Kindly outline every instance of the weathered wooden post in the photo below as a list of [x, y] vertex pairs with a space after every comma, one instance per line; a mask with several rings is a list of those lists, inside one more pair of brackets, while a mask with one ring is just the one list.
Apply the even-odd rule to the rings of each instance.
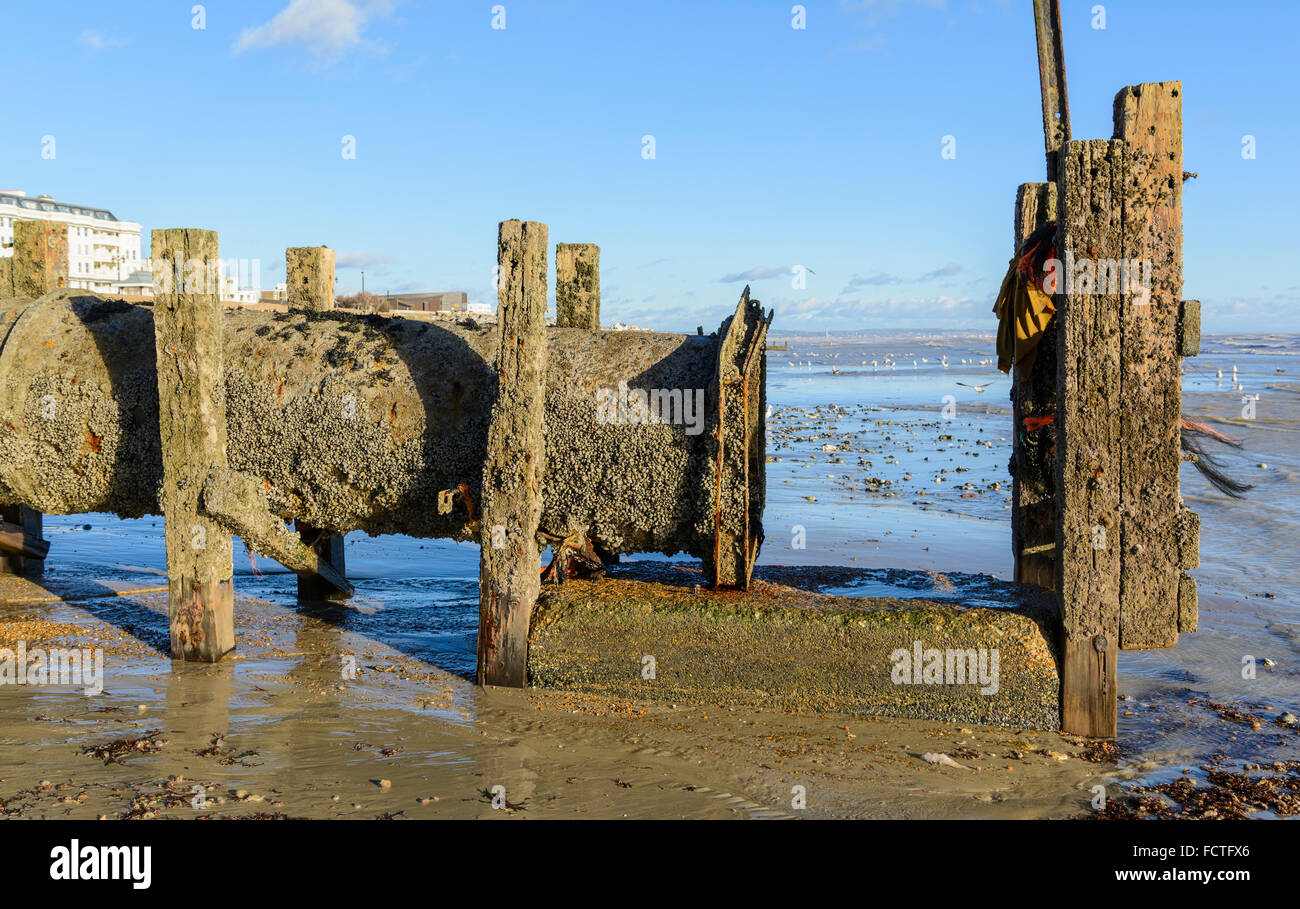
[[[14, 221], [14, 249], [12, 258], [3, 258], [4, 267], [0, 274], [0, 292], [36, 298], [67, 285], [69, 268], [67, 225], [52, 221]], [[38, 574], [43, 571], [45, 558], [50, 544], [43, 539], [43, 517], [40, 512], [22, 505], [0, 506], [0, 572], [19, 574]]]
[[[1119, 398], [1122, 296], [1090, 283], [1075, 283], [1056, 297], [1061, 343], [1058, 371], [1055, 466], [1057, 559], [1055, 584], [1062, 612], [1062, 726], [1068, 733], [1112, 738], [1116, 730], [1117, 688], [1116, 662], [1119, 645], [1121, 547], [1123, 543], [1120, 514], [1121, 467]], [[1058, 226], [1058, 254], [1065, 262], [1123, 256], [1123, 206], [1126, 148], [1124, 141], [1089, 140], [1065, 142], [1059, 155], [1061, 215]]]
[[536, 538], [542, 510], [541, 492], [545, 458], [544, 419], [546, 352], [546, 260], [548, 233], [546, 224], [508, 220], [499, 225], [497, 396], [491, 411], [483, 473], [480, 576], [480, 616], [477, 652], [477, 680], [480, 685], [522, 687], [526, 684], [528, 639], [532, 608], [540, 590], [540, 554]]
[[[335, 306], [335, 253], [328, 246], [288, 248], [285, 253], [288, 307], [318, 312], [333, 310]], [[337, 577], [346, 577], [344, 535], [300, 522], [294, 522], [302, 543], [312, 548]], [[297, 577], [297, 592], [299, 601], [328, 600], [342, 600], [352, 595], [351, 586], [341, 587], [327, 580], [318, 573], [299, 571]]]
[[151, 244], [155, 291], [154, 314], [163, 481], [160, 499], [165, 519], [165, 540], [168, 568], [171, 654], [173, 658], [214, 662], [234, 648], [233, 609], [232, 542], [229, 534], [203, 513], [199, 503], [204, 482], [211, 469], [226, 467], [227, 434], [217, 233], [211, 231], [177, 229], [153, 231]]
[[592, 329], [600, 329], [599, 245], [587, 243], [556, 243], [556, 326]]
[[289, 308], [316, 311], [326, 311], [334, 308], [335, 264], [335, 253], [328, 246], [287, 248], [285, 253], [287, 300]]
[[1199, 521], [1182, 503], [1179, 484], [1182, 356], [1199, 345], [1199, 307], [1192, 301], [1182, 302], [1181, 199], [1181, 83], [1169, 82], [1126, 87], [1115, 98], [1113, 140], [1065, 143], [1060, 156], [1058, 255], [1065, 260], [1066, 291], [1057, 297], [1061, 351], [1057, 368], [1057, 585], [1064, 627], [1062, 690], [1063, 726], [1067, 732], [1110, 738], [1116, 733], [1116, 661], [1118, 650], [1168, 647], [1197, 626], [1196, 585], [1185, 571], [1198, 563]]

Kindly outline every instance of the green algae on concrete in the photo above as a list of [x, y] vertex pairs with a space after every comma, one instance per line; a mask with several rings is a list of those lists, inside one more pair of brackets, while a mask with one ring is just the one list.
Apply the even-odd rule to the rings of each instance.
[[[702, 575], [679, 567], [639, 563], [609, 579], [569, 581], [544, 588], [535, 610], [530, 634], [529, 679], [531, 685], [603, 693], [618, 698], [912, 718], [1050, 730], [1059, 728], [1059, 681], [1054, 630], [1057, 620], [1052, 598], [1023, 588], [1023, 594], [1001, 608], [913, 598], [833, 596], [755, 579], [749, 593], [711, 590], [698, 584]], [[950, 681], [926, 682], [923, 669], [903, 673], [903, 651], [910, 661], [919, 644], [925, 665], [945, 671]], [[985, 684], [960, 679], [955, 670], [984, 651]], [[934, 664], [932, 650], [943, 653], [942, 664]]]

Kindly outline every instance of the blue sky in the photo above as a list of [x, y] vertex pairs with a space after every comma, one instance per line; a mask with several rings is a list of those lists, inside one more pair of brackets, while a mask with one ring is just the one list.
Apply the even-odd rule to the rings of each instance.
[[[548, 222], [551, 242], [597, 242], [602, 248], [603, 319], [677, 331], [718, 324], [749, 279], [755, 296], [778, 310], [777, 329], [992, 328], [990, 307], [1009, 256], [1015, 186], [1045, 177], [1030, 0], [831, 0], [806, 2], [806, 29], [792, 29], [792, 2], [504, 2], [505, 29], [493, 28], [493, 4], [324, 0], [205, 3], [205, 29], [194, 28], [193, 2], [50, 2], [0, 10], [9, 79], [0, 146], [0, 186], [111, 209], [150, 228], [188, 226], [219, 230], [223, 256], [261, 259], [264, 286], [282, 279], [285, 246], [328, 244], [339, 252], [339, 292], [359, 289], [362, 267], [370, 291], [461, 290], [490, 302], [497, 221], [514, 217]], [[1184, 81], [1185, 167], [1200, 174], [1185, 187], [1185, 296], [1203, 300], [1207, 331], [1300, 331], [1294, 225], [1300, 201], [1295, 46], [1299, 5], [1289, 2], [1105, 2], [1105, 29], [1092, 28], [1096, 3], [1063, 1], [1063, 25], [1074, 138], [1109, 138], [1113, 95], [1125, 84], [1175, 79]], [[805, 289], [791, 287], [795, 264], [811, 269]], [[941, 157], [943, 136], [955, 136], [956, 158]], [[1255, 136], [1256, 158], [1241, 157], [1245, 135]], [[40, 154], [47, 134], [57, 142], [53, 161]], [[355, 159], [342, 156], [344, 136], [355, 137]], [[654, 136], [654, 159], [642, 157], [646, 135]]]

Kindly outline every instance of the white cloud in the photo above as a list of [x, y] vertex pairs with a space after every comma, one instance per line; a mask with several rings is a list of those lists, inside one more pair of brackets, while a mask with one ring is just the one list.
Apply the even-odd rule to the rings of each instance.
[[101, 50], [124, 46], [127, 42], [123, 39], [105, 36], [91, 29], [81, 31], [77, 39], [78, 43], [96, 50]]
[[384, 254], [361, 251], [338, 253], [336, 257], [336, 268], [364, 268], [377, 265], [394, 264], [395, 260], [391, 257]]
[[265, 24], [245, 29], [240, 35], [234, 47], [234, 53], [283, 45], [303, 45], [319, 58], [335, 58], [350, 49], [361, 46], [380, 51], [382, 46], [363, 37], [365, 25], [377, 15], [385, 15], [392, 11], [392, 3], [387, 0], [372, 0], [366, 3], [359, 3], [352, 0], [291, 0], [288, 6]]
[[792, 272], [789, 266], [768, 267], [764, 266], [757, 266], [744, 272], [726, 275], [718, 279], [722, 283], [729, 283], [738, 282], [743, 280], [751, 282], [789, 276]]

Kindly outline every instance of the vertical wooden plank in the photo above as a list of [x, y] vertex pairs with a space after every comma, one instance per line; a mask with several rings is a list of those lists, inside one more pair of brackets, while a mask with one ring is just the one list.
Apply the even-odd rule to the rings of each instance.
[[556, 243], [556, 326], [583, 328], [593, 330], [600, 328], [599, 246], [590, 243], [568, 244]]
[[765, 460], [764, 393], [761, 388], [765, 366], [765, 340], [771, 316], [765, 316], [759, 301], [750, 299], [748, 285], [744, 290], [733, 315], [720, 328], [717, 370], [707, 398], [717, 404], [717, 421], [711, 428], [714, 437], [711, 452], [714, 472], [711, 502], [714, 527], [714, 547], [704, 564], [705, 579], [711, 586], [744, 589], [749, 587], [753, 565], [763, 537], [760, 517], [764, 501], [763, 464]]
[[1112, 738], [1116, 730], [1116, 664], [1118, 648], [1120, 596], [1120, 428], [1119, 411], [1121, 299], [1081, 282], [1087, 270], [1078, 266], [1108, 250], [1122, 250], [1122, 203], [1126, 145], [1122, 141], [1068, 141], [1061, 150], [1059, 245], [1063, 261], [1075, 260], [1074, 282], [1057, 297], [1062, 346], [1058, 366], [1056, 454], [1057, 532], [1057, 589], [1063, 621], [1062, 722], [1067, 733]]
[[491, 410], [482, 491], [480, 590], [477, 678], [479, 684], [522, 687], [526, 684], [528, 636], [532, 609], [540, 590], [540, 554], [536, 540], [542, 507], [546, 346], [546, 260], [548, 233], [546, 224], [513, 220], [501, 222], [499, 232], [497, 396]]
[[153, 230], [151, 247], [155, 291], [154, 314], [163, 477], [161, 501], [165, 519], [165, 539], [168, 568], [171, 652], [174, 659], [216, 662], [234, 648], [232, 554], [231, 536], [200, 511], [200, 492], [210, 469], [226, 466], [227, 437], [217, 234], [209, 230]]
[[[1122, 297], [1123, 316], [1120, 388], [1121, 476], [1121, 592], [1120, 645], [1123, 649], [1171, 647], [1178, 639], [1180, 574], [1177, 541], [1178, 512], [1182, 504], [1179, 485], [1181, 382], [1178, 330], [1182, 288], [1182, 89], [1180, 81], [1128, 86], [1117, 94], [1114, 104], [1115, 137], [1128, 145], [1123, 205], [1125, 257], [1129, 262], [1131, 290]], [[1134, 276], [1134, 264], [1141, 269], [1140, 277]]]
[[335, 252], [327, 246], [288, 248], [285, 252], [287, 303], [290, 308], [318, 311], [333, 310], [335, 303]]
[[[1056, 407], [1056, 376], [1060, 320], [1052, 320], [1039, 344], [1034, 364], [1027, 378], [1022, 378], [1018, 369], [1012, 369], [1013, 438], [1012, 473], [1012, 544], [1015, 563], [1015, 580], [1052, 590], [1055, 583], [1055, 498], [1052, 459], [1054, 433], [1050, 426], [1030, 433], [1024, 426], [1025, 418], [1052, 415]], [[1025, 240], [1042, 225], [1057, 219], [1057, 189], [1054, 183], [1026, 183], [1018, 187], [1014, 221], [1014, 251], [1018, 251]]]

